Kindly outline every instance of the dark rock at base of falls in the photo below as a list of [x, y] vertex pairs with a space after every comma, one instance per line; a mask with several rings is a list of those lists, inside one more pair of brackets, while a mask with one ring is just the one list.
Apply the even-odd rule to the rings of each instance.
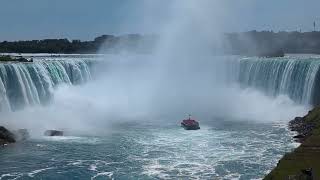
[[47, 136], [63, 136], [63, 131], [53, 130], [48, 130], [46, 131], [45, 131], [44, 135]]
[[15, 137], [14, 139], [14, 134], [5, 128], [6, 127], [0, 126], [0, 146], [4, 146], [3, 145], [16, 142]]
[[18, 141], [24, 141], [30, 138], [30, 135], [28, 130], [26, 129], [20, 129], [18, 130], [13, 132], [14, 134], [15, 139]]
[[289, 122], [289, 127], [292, 131], [296, 131], [298, 134], [299, 135], [294, 136], [297, 142], [302, 142], [308, 137], [312, 134], [312, 132], [316, 126], [313, 122], [308, 122], [305, 118], [301, 117], [296, 117], [295, 119]]

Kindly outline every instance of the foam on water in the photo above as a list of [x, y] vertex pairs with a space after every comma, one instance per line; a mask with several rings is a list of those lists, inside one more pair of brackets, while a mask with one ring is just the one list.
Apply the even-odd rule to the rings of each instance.
[[[144, 168], [144, 172], [148, 175], [166, 179], [190, 177], [197, 179], [205, 179], [214, 177], [237, 178], [241, 176], [245, 176], [249, 177], [255, 173], [246, 166], [257, 166], [263, 168], [262, 166], [272, 166], [273, 161], [269, 159], [266, 154], [272, 149], [282, 148], [283, 145], [281, 141], [274, 141], [278, 135], [270, 131], [264, 132], [259, 132], [252, 130], [247, 132], [243, 131], [238, 132], [222, 131], [213, 131], [206, 127], [200, 131], [192, 133], [182, 131], [170, 130], [163, 132], [154, 132], [151, 139], [145, 139], [140, 142], [144, 147], [142, 159], [141, 160], [146, 162]], [[244, 173], [243, 170], [248, 172]], [[243, 133], [241, 136], [239, 133]], [[261, 137], [267, 137], [266, 139]]]
[[45, 136], [41, 138], [46, 141], [53, 141], [67, 143], [73, 143], [90, 144], [98, 144], [100, 142], [99, 138], [93, 137], [85, 137], [69, 136]]
[[53, 167], [48, 167], [50, 168], [46, 168], [35, 170], [29, 173], [28, 174], [29, 177], [33, 177], [37, 174], [50, 169], [53, 169]]
[[112, 178], [113, 173], [111, 172], [102, 172], [98, 173], [91, 178], [91, 180], [93, 180], [97, 178], [98, 177], [104, 176], [108, 177], [113, 180], [115, 178]]
[[[19, 147], [11, 146], [2, 150], [4, 154], [10, 154], [10, 156], [1, 156], [0, 160], [7, 166], [0, 165], [0, 173], [4, 178], [13, 176], [21, 179], [32, 176], [36, 178], [42, 177], [48, 179], [53, 176], [63, 179], [74, 177], [89, 179], [109, 178], [120, 179], [158, 179], [175, 179], [179, 178], [198, 179], [227, 178], [225, 179], [246, 179], [261, 178], [274, 167], [278, 159], [287, 151], [293, 148], [290, 133], [282, 123], [271, 124], [267, 123], [253, 123], [237, 121], [225, 121], [216, 119], [211, 122], [201, 121], [201, 131], [184, 131], [178, 124], [166, 123], [149, 125], [144, 123], [138, 125], [126, 124], [118, 126], [116, 131], [108, 135], [100, 137], [95, 137], [99, 143], [85, 143], [93, 137], [60, 137], [36, 139], [23, 144], [23, 154], [19, 153]], [[10, 170], [6, 167], [18, 167]], [[31, 165], [23, 166], [24, 162]], [[45, 145], [38, 148], [38, 144]], [[25, 159], [22, 163], [19, 158]]]

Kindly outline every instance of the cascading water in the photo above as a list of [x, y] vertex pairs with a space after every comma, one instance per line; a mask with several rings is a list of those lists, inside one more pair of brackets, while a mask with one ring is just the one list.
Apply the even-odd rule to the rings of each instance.
[[[84, 83], [91, 79], [90, 65], [90, 61], [83, 60], [81, 59], [74, 59], [70, 61], [65, 59], [61, 60], [38, 60], [33, 63], [4, 63], [0, 64], [0, 110], [3, 111], [17, 110], [30, 105], [43, 105], [49, 102], [53, 95], [53, 90], [57, 85], [62, 84], [76, 85]], [[242, 87], [253, 87], [264, 92], [270, 96], [286, 95], [296, 102], [303, 104], [318, 104], [319, 94], [317, 90], [320, 86], [317, 82], [320, 77], [319, 66], [320, 68], [320, 58], [313, 58], [289, 57], [287, 58], [241, 58], [239, 63], [228, 63], [231, 73], [228, 74], [238, 74], [238, 80]]]
[[38, 60], [33, 63], [0, 63], [0, 111], [12, 111], [23, 108], [24, 106], [37, 105], [42, 105], [47, 104], [53, 95], [53, 90], [57, 85], [66, 84], [74, 85], [83, 83], [91, 79], [91, 74], [89, 68], [88, 62], [83, 60], [61, 61], [42, 61]]
[[239, 81], [242, 86], [249, 87], [253, 87], [263, 91], [270, 96], [287, 95], [293, 100], [298, 103], [305, 104], [317, 104], [317, 94], [318, 89], [317, 80], [319, 75], [320, 59], [316, 58], [289, 57], [287, 58], [244, 58], [240, 60], [239, 75]]

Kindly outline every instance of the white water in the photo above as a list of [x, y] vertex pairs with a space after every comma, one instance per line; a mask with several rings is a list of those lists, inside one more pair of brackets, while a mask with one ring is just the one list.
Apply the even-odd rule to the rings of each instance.
[[0, 111], [4, 112], [7, 111], [13, 111], [27, 107], [37, 105], [44, 105], [48, 103], [53, 95], [53, 91], [58, 85], [65, 84], [70, 85], [83, 83], [91, 79], [89, 68], [85, 61], [77, 59], [72, 59], [72, 61], [49, 61], [37, 60], [33, 63], [0, 63]]
[[305, 104], [312, 104], [317, 102], [316, 97], [318, 91], [317, 78], [319, 75], [320, 59], [312, 56], [308, 57], [291, 56], [286, 58], [275, 58], [271, 59], [259, 58], [243, 58], [240, 62], [240, 69], [239, 80], [242, 85], [256, 88], [264, 92], [268, 95], [272, 96], [285, 95], [289, 97], [293, 100], [298, 103]]

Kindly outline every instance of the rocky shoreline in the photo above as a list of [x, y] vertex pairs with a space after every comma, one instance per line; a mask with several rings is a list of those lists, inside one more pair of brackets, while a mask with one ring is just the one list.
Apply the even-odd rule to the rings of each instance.
[[[313, 122], [309, 122], [303, 117], [296, 117], [295, 119], [290, 121], [289, 123], [289, 127], [291, 131], [294, 131], [298, 133], [297, 135], [293, 137], [297, 142], [302, 143], [309, 137], [312, 135], [312, 131], [316, 128], [316, 124]], [[308, 114], [311, 113], [310, 111]]]
[[276, 167], [263, 179], [268, 180], [284, 180], [288, 179], [293, 180], [298, 180], [302, 179], [313, 180], [320, 179], [320, 107], [316, 107], [311, 111], [309, 111], [307, 115], [303, 117], [297, 117], [293, 120], [289, 122], [289, 129], [298, 133], [293, 138], [298, 142], [302, 144], [292, 152], [286, 153], [283, 157], [278, 163]]

